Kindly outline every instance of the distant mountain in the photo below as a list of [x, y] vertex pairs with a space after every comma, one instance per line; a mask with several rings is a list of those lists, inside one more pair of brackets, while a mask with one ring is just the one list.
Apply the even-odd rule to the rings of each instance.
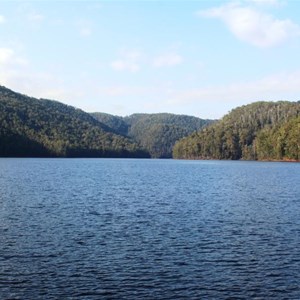
[[195, 159], [216, 159], [275, 160], [300, 160], [300, 102], [278, 101], [280, 102], [257, 102], [234, 109], [220, 120], [204, 129], [194, 133], [187, 137], [182, 139], [175, 144], [173, 151], [174, 158]]
[[172, 149], [176, 141], [204, 127], [213, 122], [212, 120], [205, 120], [190, 116], [165, 113], [151, 114], [135, 114], [122, 118], [124, 117], [115, 116], [103, 113], [92, 113], [91, 115], [97, 120], [113, 129], [117, 133], [130, 137], [138, 143], [143, 148], [147, 149], [153, 158], [172, 158]]
[[20, 94], [1, 86], [0, 87], [0, 156], [29, 157], [149, 157], [148, 152], [143, 150], [129, 138], [116, 134], [113, 129], [98, 121], [89, 114], [75, 108], [56, 101], [41, 99], [37, 99]]

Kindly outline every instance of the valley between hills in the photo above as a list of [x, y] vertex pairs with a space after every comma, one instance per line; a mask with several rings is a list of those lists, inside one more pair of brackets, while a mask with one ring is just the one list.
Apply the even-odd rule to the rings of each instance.
[[300, 101], [296, 102], [283, 101], [271, 102], [260, 101], [236, 108], [219, 120], [203, 119], [191, 116], [166, 113], [149, 114], [139, 113], [124, 117], [107, 114], [102, 112], [88, 113], [74, 107], [56, 101], [45, 99], [38, 99], [15, 92], [0, 85], [0, 157], [101, 157], [124, 158], [156, 158], [201, 159], [252, 160], [300, 161]]

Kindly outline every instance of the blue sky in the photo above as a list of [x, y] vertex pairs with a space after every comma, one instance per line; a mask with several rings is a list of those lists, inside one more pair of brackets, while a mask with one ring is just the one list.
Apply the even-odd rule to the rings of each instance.
[[224, 1], [127, 1], [0, 1], [0, 84], [19, 92], [35, 97], [53, 99], [92, 112], [99, 111], [123, 116], [139, 112], [149, 113], [166, 112], [192, 115], [204, 118], [219, 118], [235, 107], [261, 100], [286, 100], [295, 101], [300, 99], [300, 1], [268, 0]]

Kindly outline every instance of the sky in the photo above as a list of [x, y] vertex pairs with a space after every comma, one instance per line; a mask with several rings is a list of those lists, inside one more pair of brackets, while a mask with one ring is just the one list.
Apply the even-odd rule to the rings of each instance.
[[165, 0], [159, 1], [95, 1], [0, 1], [0, 85], [32, 97], [53, 99], [89, 112], [102, 112], [122, 116], [138, 113], [154, 113], [165, 112], [190, 115], [202, 118], [219, 119], [235, 107], [258, 101], [275, 101], [280, 100], [299, 101], [300, 94], [300, 1], [274, 0], [214, 1]]

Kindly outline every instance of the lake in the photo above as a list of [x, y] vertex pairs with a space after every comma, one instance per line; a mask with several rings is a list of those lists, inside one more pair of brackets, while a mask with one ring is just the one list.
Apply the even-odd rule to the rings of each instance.
[[0, 299], [196, 299], [300, 299], [300, 164], [261, 162], [110, 159], [0, 159]]

